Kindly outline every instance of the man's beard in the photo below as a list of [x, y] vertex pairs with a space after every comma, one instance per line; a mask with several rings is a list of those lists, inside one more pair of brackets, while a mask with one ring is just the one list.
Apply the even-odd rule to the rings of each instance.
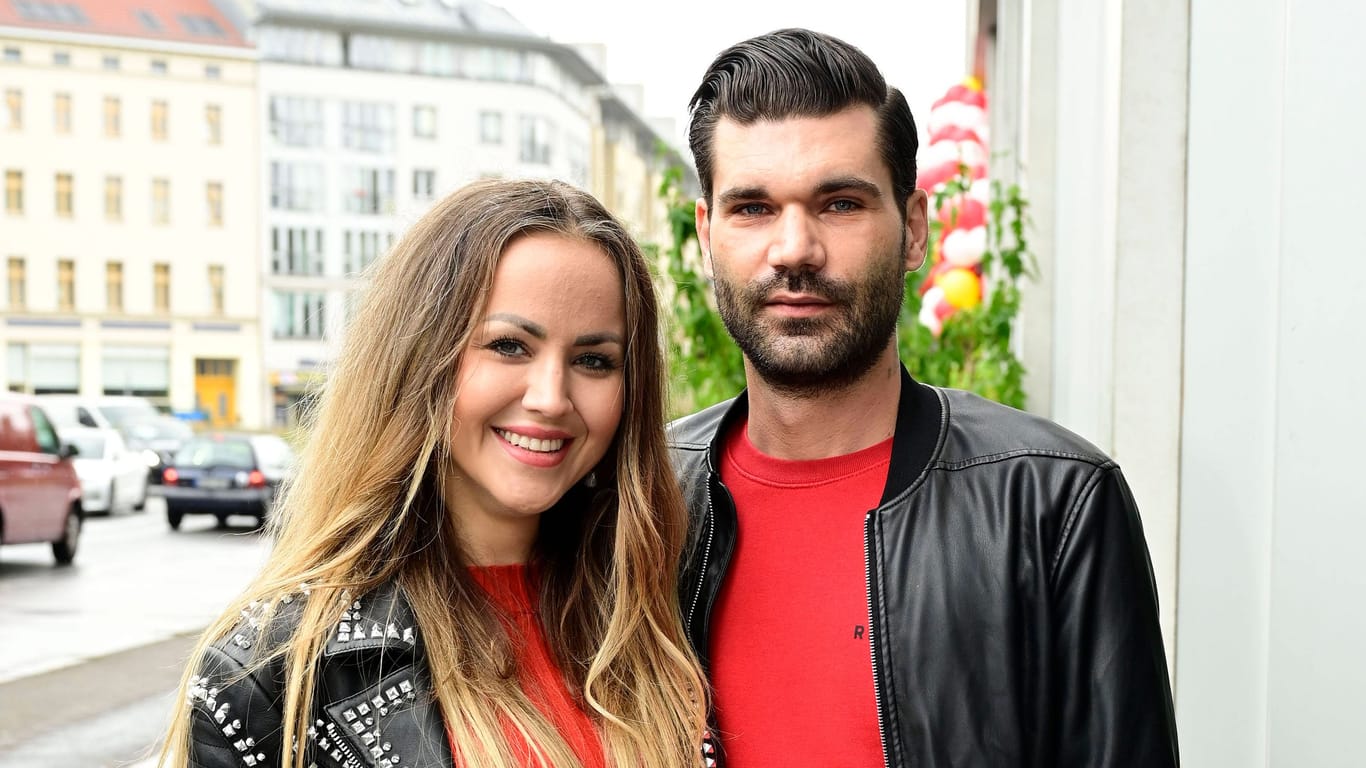
[[[717, 275], [715, 282], [718, 311], [725, 325], [758, 376], [774, 388], [796, 397], [812, 397], [846, 388], [863, 378], [874, 366], [894, 335], [904, 297], [905, 283], [903, 267], [904, 235], [899, 249], [874, 258], [865, 273], [849, 281], [835, 281], [818, 272], [790, 271], [776, 273], [749, 285], [736, 285]], [[764, 315], [764, 306], [771, 295], [780, 290], [816, 296], [830, 303], [830, 308], [817, 317], [775, 318]]]

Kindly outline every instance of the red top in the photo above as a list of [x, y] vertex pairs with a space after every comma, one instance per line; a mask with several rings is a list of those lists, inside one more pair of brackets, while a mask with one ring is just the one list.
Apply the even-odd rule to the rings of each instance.
[[[522, 688], [565, 740], [585, 768], [606, 768], [607, 763], [595, 725], [575, 699], [554, 661], [541, 626], [537, 599], [525, 565], [501, 565], [469, 568], [471, 575], [506, 612], [504, 619], [518, 655], [518, 672]], [[522, 765], [535, 766], [529, 747], [510, 726], [504, 726], [504, 735]], [[452, 741], [451, 748], [459, 766], [458, 750]]]
[[788, 461], [761, 454], [748, 439], [746, 423], [726, 436], [720, 474], [734, 499], [738, 521], [737, 546], [716, 604], [710, 642], [711, 666], [720, 738], [731, 768], [772, 766], [870, 766], [883, 764], [868, 638], [863, 536], [865, 513], [876, 507], [884, 488], [891, 452], [891, 439], [849, 455], [808, 461]]

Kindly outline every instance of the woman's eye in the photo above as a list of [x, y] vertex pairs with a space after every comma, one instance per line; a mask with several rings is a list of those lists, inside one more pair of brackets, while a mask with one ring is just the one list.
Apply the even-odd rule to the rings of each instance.
[[579, 356], [575, 363], [591, 371], [601, 371], [605, 372], [614, 370], [618, 367], [616, 361], [607, 355], [594, 353]]
[[485, 345], [485, 348], [497, 354], [507, 357], [514, 357], [526, 355], [526, 348], [522, 343], [516, 340], [507, 338], [497, 339]]

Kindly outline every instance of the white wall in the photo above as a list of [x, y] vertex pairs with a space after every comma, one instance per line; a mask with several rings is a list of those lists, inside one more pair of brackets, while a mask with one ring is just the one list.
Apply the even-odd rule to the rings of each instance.
[[1190, 151], [1186, 297], [1185, 397], [1183, 421], [1177, 710], [1187, 764], [1202, 766], [1360, 766], [1360, 729], [1366, 721], [1366, 662], [1361, 651], [1366, 630], [1366, 493], [1361, 482], [1366, 376], [1360, 313], [1366, 288], [1366, 251], [1352, 226], [1360, 219], [1366, 155], [1358, 130], [1366, 115], [1366, 51], [1357, 39], [1366, 22], [1366, 7], [1359, 3], [1318, 3], [1301, 0], [1227, 0], [1192, 5], [1191, 22]]

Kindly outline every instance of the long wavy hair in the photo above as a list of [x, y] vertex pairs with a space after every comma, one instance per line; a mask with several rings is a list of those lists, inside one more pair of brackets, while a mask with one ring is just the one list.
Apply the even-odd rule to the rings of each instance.
[[[459, 364], [485, 307], [499, 257], [514, 239], [532, 233], [553, 233], [592, 242], [615, 262], [623, 283], [627, 331], [623, 414], [615, 439], [599, 466], [597, 488], [578, 486], [543, 515], [532, 557], [541, 574], [540, 608], [548, 644], [568, 684], [597, 723], [611, 765], [635, 768], [679, 768], [699, 763], [706, 704], [704, 679], [685, 639], [677, 606], [675, 569], [686, 535], [686, 513], [665, 448], [665, 384], [654, 287], [643, 253], [617, 220], [591, 195], [556, 181], [490, 181], [471, 183], [438, 203], [371, 269], [369, 287], [322, 393], [293, 485], [285, 492], [269, 526], [276, 541], [267, 563], [249, 588], [205, 631], [193, 659], [227, 634], [252, 602], [268, 604], [307, 581], [310, 594], [287, 641], [269, 656], [284, 668], [284, 744], [305, 743], [324, 640], [351, 597], [395, 581], [412, 606], [422, 637], [434, 691], [462, 766], [512, 768], [516, 759], [503, 734], [506, 725], [525, 735], [543, 765], [564, 768], [581, 764], [560, 735], [520, 688], [514, 648], [482, 589], [471, 579], [456, 517], [441, 503]], [[161, 759], [184, 760], [191, 719], [184, 692], [196, 669], [190, 665]], [[301, 749], [281, 766], [306, 764]]]

